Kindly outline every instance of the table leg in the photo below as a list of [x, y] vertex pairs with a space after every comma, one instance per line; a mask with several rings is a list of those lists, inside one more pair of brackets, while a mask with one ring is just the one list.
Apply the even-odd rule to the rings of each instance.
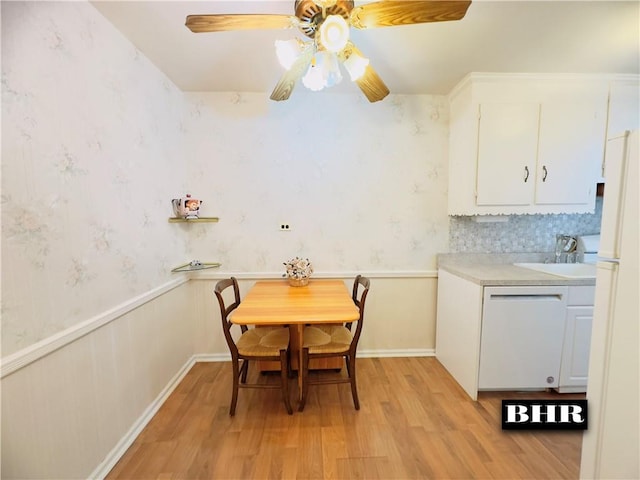
[[296, 324], [297, 329], [298, 343], [299, 347], [298, 352], [298, 388], [299, 400], [303, 399], [302, 398], [302, 374], [303, 364], [302, 360], [303, 356], [303, 336], [304, 324]]

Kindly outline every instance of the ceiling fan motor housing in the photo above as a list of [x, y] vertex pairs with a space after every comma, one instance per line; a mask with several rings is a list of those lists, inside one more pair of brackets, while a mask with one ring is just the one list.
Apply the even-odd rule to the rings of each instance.
[[[323, 2], [315, 0], [295, 0], [295, 15], [300, 21], [299, 28], [303, 34], [310, 38], [315, 38], [317, 32], [324, 19], [322, 6], [318, 5]], [[337, 15], [342, 16], [348, 23], [351, 11], [354, 7], [354, 0], [337, 0], [334, 4], [326, 8], [326, 15]]]

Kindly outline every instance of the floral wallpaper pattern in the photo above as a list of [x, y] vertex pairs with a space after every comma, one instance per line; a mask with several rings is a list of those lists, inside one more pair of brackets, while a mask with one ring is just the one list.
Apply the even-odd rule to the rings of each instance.
[[[435, 269], [435, 255], [447, 248], [446, 177], [448, 110], [444, 96], [390, 97], [383, 103], [371, 104], [357, 91], [350, 95], [312, 94], [297, 89], [291, 102], [274, 103], [261, 93], [183, 94], [87, 2], [2, 2], [2, 158], [2, 355], [8, 355], [108, 310], [173, 278], [169, 269], [190, 259], [222, 261], [222, 272], [281, 272], [283, 260], [299, 254], [312, 258], [317, 271], [401, 271]], [[220, 216], [220, 224], [169, 224], [170, 199], [188, 193], [204, 200], [201, 216]], [[280, 232], [276, 226], [283, 220], [292, 223], [291, 232]]]
[[[297, 88], [288, 102], [270, 102], [264, 94], [187, 93], [186, 136], [190, 193], [204, 200], [202, 208], [208, 215], [221, 217], [217, 225], [193, 225], [189, 248], [191, 257], [209, 261], [221, 261], [223, 270], [284, 272], [283, 262], [295, 256], [311, 258], [316, 272], [371, 271], [421, 271], [435, 269], [435, 255], [448, 249], [447, 186], [448, 108], [445, 96], [391, 96], [383, 102], [372, 104], [355, 88], [354, 94], [313, 93]], [[279, 231], [282, 222], [291, 224], [291, 231]]]
[[[174, 278], [170, 268], [193, 259], [222, 262], [221, 272], [283, 272], [283, 261], [296, 256], [311, 258], [316, 272], [396, 272], [436, 270], [436, 254], [451, 251], [487, 250], [482, 241], [486, 227], [447, 217], [448, 106], [445, 96], [391, 96], [373, 105], [354, 87], [354, 94], [311, 93], [298, 86], [288, 102], [271, 102], [264, 93], [183, 93], [87, 2], [1, 2], [2, 25], [2, 356], [9, 355], [124, 303]], [[200, 215], [220, 217], [220, 223], [170, 224], [171, 200], [187, 193], [204, 201]], [[282, 221], [291, 224], [290, 232], [278, 230]], [[557, 228], [544, 223], [544, 236]]]
[[87, 2], [2, 2], [2, 353], [3, 357], [103, 312], [171, 279], [170, 268], [184, 261], [185, 235], [168, 224], [170, 196], [184, 190], [183, 122], [183, 94]]

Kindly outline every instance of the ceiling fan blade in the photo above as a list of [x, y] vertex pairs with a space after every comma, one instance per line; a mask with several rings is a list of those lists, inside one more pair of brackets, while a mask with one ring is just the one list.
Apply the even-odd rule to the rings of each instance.
[[366, 4], [355, 8], [350, 13], [350, 22], [353, 27], [362, 29], [445, 21], [459, 20], [463, 18], [471, 2], [467, 0], [441, 0], [422, 1], [418, 0], [389, 0]]
[[293, 64], [290, 69], [283, 74], [274, 89], [270, 97], [271, 100], [278, 101], [288, 100], [294, 88], [296, 83], [305, 73], [311, 64], [313, 56], [315, 52], [315, 47], [313, 42], [308, 42], [305, 48]]
[[371, 103], [384, 99], [390, 92], [388, 88], [370, 64], [366, 68], [365, 73], [358, 79], [355, 82]]
[[257, 29], [286, 29], [297, 25], [298, 20], [295, 16], [289, 15], [267, 14], [213, 14], [209, 15], [187, 15], [185, 24], [192, 32], [197, 33]]
[[[385, 98], [390, 92], [387, 86], [369, 63], [366, 67], [364, 73], [354, 81], [365, 95], [371, 103], [376, 102]], [[359, 49], [350, 40], [346, 47], [340, 54], [340, 59], [343, 63], [353, 54], [358, 55], [363, 58], [366, 58]]]

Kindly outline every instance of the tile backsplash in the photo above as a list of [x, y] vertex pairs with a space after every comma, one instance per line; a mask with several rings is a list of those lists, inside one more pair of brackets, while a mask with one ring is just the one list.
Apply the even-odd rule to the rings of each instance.
[[556, 233], [578, 236], [599, 233], [602, 213], [602, 197], [597, 197], [594, 214], [550, 214], [528, 215], [508, 215], [508, 222], [477, 223], [471, 216], [450, 216], [450, 230], [449, 234], [450, 252], [455, 253], [463, 252], [470, 253], [515, 253], [550, 252], [554, 250]]

